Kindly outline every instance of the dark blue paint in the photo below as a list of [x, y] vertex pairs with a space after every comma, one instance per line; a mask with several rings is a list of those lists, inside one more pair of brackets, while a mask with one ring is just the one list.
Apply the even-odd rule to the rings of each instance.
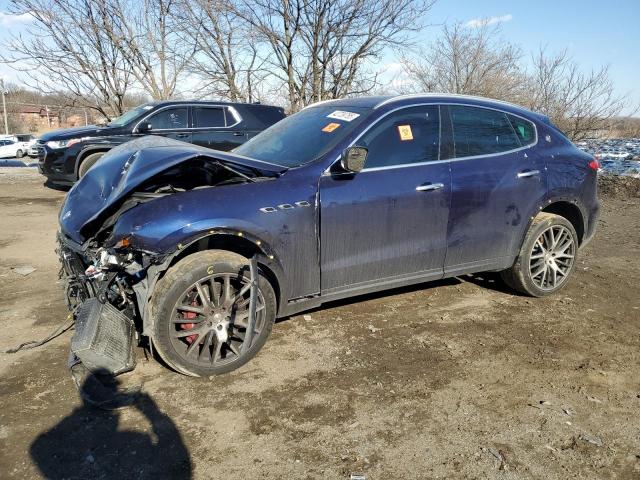
[[[571, 202], [582, 212], [586, 240], [593, 234], [599, 205], [596, 196], [596, 172], [587, 167], [591, 157], [576, 148], [551, 126], [546, 118], [512, 105], [472, 98], [444, 96], [398, 98], [373, 110], [384, 97], [334, 101], [336, 109], [348, 110], [349, 106], [372, 108], [364, 123], [323, 156], [301, 167], [287, 169], [231, 154], [175, 144], [168, 140], [149, 139], [148, 149], [139, 144], [126, 144], [111, 152], [70, 191], [61, 212], [61, 231], [75, 242], [88, 242], [99, 225], [138, 185], [162, 170], [198, 156], [255, 168], [274, 178], [266, 181], [199, 189], [166, 196], [132, 208], [117, 219], [107, 247], [129, 235], [133, 248], [168, 256], [197, 239], [223, 232], [238, 232], [260, 243], [274, 258], [263, 260], [274, 264], [280, 288], [280, 315], [304, 309], [328, 299], [446, 276], [511, 266], [533, 215], [553, 201]], [[516, 152], [484, 158], [449, 160], [392, 169], [365, 171], [352, 175], [328, 172], [341, 153], [364, 129], [389, 112], [406, 106], [426, 103], [480, 105], [519, 115], [533, 121], [538, 131], [538, 144]], [[259, 208], [299, 202], [308, 201], [310, 206], [264, 213]], [[430, 182], [445, 185], [439, 191], [417, 192], [415, 187]], [[541, 175], [533, 178], [517, 178], [517, 173], [531, 169], [540, 170]], [[451, 137], [450, 130], [442, 129], [441, 158]], [[314, 297], [306, 303], [286, 304], [302, 297]]]

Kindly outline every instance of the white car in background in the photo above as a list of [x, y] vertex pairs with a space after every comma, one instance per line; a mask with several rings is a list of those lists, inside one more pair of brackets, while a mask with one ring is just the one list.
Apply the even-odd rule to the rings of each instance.
[[29, 149], [35, 146], [36, 140], [32, 134], [16, 134], [14, 135], [6, 135], [0, 136], [0, 158], [21, 158], [28, 154]]

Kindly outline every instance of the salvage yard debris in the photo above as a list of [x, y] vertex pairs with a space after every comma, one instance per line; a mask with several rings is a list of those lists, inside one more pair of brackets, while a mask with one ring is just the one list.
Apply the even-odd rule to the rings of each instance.
[[633, 138], [629, 139], [591, 139], [579, 142], [576, 145], [583, 150], [593, 155], [599, 161], [601, 168], [601, 173], [609, 175], [618, 175], [629, 176], [640, 178], [640, 138]]

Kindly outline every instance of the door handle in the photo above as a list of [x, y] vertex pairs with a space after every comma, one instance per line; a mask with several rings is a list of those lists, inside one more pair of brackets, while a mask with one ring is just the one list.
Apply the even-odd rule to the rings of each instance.
[[178, 138], [187, 138], [189, 134], [184, 133], [180, 133], [175, 136]]
[[244, 132], [234, 132], [233, 135], [236, 136], [244, 136]]
[[419, 186], [414, 190], [418, 191], [431, 191], [438, 190], [444, 188], [444, 184], [442, 183], [427, 183], [429, 184], [424, 184]]
[[517, 174], [517, 178], [526, 178], [540, 175], [540, 171], [538, 170], [527, 170], [520, 172]]

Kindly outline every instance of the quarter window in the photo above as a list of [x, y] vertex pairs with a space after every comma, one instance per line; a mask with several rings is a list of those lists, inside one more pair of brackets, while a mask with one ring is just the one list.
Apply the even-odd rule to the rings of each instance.
[[450, 107], [453, 130], [455, 157], [463, 157], [494, 154], [508, 151], [521, 147], [520, 142], [509, 119], [505, 113], [489, 109], [454, 105]]
[[530, 122], [522, 118], [513, 115], [507, 114], [507, 116], [512, 125], [515, 132], [521, 143], [523, 147], [524, 146], [534, 143], [536, 135], [534, 125]]
[[358, 140], [357, 145], [366, 147], [369, 151], [366, 162], [365, 168], [383, 167], [416, 163], [438, 160], [440, 139], [440, 132], [439, 109], [437, 105], [407, 108], [389, 115]]
[[209, 128], [224, 127], [226, 126], [225, 119], [225, 113], [222, 107], [193, 107], [193, 113], [194, 117], [193, 119], [195, 128]]
[[153, 115], [147, 120], [151, 125], [153, 130], [174, 129], [188, 128], [188, 107], [183, 108], [175, 108], [163, 110]]

